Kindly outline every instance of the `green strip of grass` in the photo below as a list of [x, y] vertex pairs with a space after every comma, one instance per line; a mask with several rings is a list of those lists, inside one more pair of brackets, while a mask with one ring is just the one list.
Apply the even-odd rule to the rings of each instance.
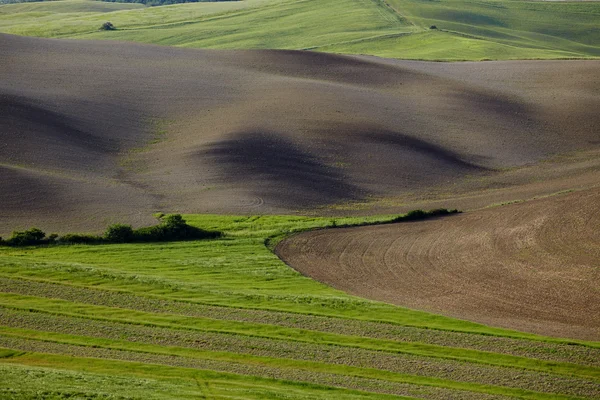
[[[105, 398], [112, 394], [129, 398], [162, 399], [238, 398], [262, 400], [287, 398], [296, 399], [346, 399], [351, 400], [374, 399], [388, 400], [408, 397], [369, 393], [353, 390], [329, 387], [321, 385], [200, 370], [113, 360], [106, 360], [36, 353], [22, 353], [17, 357], [6, 359], [0, 359], [0, 365], [9, 367], [4, 374], [0, 373], [0, 387], [8, 387], [10, 398], [36, 398], [44, 395], [48, 398], [82, 397], [87, 398]], [[2, 353], [11, 350], [0, 349]]]
[[155, 314], [126, 309], [87, 305], [59, 300], [0, 293], [0, 305], [13, 309], [43, 312], [52, 314], [143, 325], [212, 332], [226, 333], [256, 337], [351, 347], [464, 361], [532, 370], [567, 375], [598, 379], [600, 378], [600, 368], [567, 363], [552, 362], [494, 353], [417, 343], [406, 343], [388, 340], [358, 337], [261, 324], [188, 317], [169, 314]]
[[120, 340], [100, 339], [88, 337], [27, 330], [0, 326], [0, 334], [6, 336], [82, 346], [131, 351], [145, 353], [174, 355], [182, 357], [224, 361], [245, 364], [261, 365], [278, 368], [295, 369], [357, 377], [383, 380], [391, 382], [412, 384], [426, 386], [431, 386], [449, 389], [510, 396], [528, 399], [571, 399], [577, 397], [542, 393], [525, 390], [473, 383], [460, 382], [443, 379], [418, 376], [391, 372], [368, 368], [363, 368], [340, 365], [333, 365], [319, 362], [303, 361], [280, 358], [263, 357], [225, 352], [205, 351], [179, 347], [161, 346], [139, 343], [134, 343]]

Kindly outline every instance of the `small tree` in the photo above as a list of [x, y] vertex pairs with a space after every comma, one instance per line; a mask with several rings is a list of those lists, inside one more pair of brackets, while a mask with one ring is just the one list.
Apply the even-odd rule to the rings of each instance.
[[125, 243], [133, 241], [134, 237], [134, 232], [131, 226], [122, 224], [115, 224], [108, 227], [107, 231], [105, 233], [104, 237], [108, 242], [117, 243]]
[[179, 227], [186, 226], [186, 222], [182, 217], [180, 214], [174, 214], [163, 217], [162, 222], [165, 226], [170, 227]]
[[111, 22], [105, 22], [105, 24], [104, 22], [100, 28], [100, 30], [110, 31], [111, 30], [117, 30]]

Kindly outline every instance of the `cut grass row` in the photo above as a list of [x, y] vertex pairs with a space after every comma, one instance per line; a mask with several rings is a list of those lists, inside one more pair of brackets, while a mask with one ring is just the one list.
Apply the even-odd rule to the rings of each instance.
[[223, 333], [283, 340], [350, 347], [395, 353], [403, 353], [431, 357], [526, 369], [543, 372], [588, 378], [600, 379], [600, 368], [567, 363], [551, 362], [501, 354], [418, 343], [406, 343], [388, 340], [357, 337], [261, 324], [188, 317], [170, 314], [157, 314], [141, 312], [133, 310], [89, 305], [59, 300], [0, 293], [0, 305], [8, 308], [41, 312], [57, 315], [80, 317], [101, 321], [117, 322], [159, 327]]
[[283, 358], [262, 357], [236, 353], [204, 351], [178, 347], [149, 345], [141, 343], [135, 343], [119, 340], [111, 340], [60, 334], [40, 334], [34, 331], [1, 327], [0, 335], [22, 339], [30, 339], [88, 347], [127, 351], [141, 353], [164, 355], [195, 359], [219, 361], [256, 366], [262, 366], [285, 370], [296, 370], [378, 380], [390, 382], [432, 387], [529, 399], [572, 399], [578, 397], [556, 394], [551, 394], [536, 392], [529, 390], [447, 380], [443, 379], [396, 373], [377, 369], [328, 364], [319, 362], [294, 360]]
[[192, 369], [114, 360], [105, 360], [36, 353], [27, 353], [9, 350], [0, 350], [0, 360], [4, 365], [0, 364], [0, 372], [1, 394], [6, 393], [13, 398], [27, 399], [42, 395], [46, 398], [56, 398], [73, 397], [84, 395], [93, 398], [101, 398], [117, 394], [120, 398], [185, 399], [211, 398], [278, 399], [284, 398], [305, 399], [328, 399], [332, 398], [355, 399], [398, 399], [398, 397], [335, 388], [319, 385]]
[[[191, 317], [205, 317], [213, 319], [265, 324], [355, 336], [411, 342], [463, 348], [562, 362], [568, 362], [600, 367], [600, 349], [592, 349], [588, 347], [540, 341], [523, 340], [496, 336], [470, 334], [404, 326], [393, 324], [362, 321], [340, 318], [316, 316], [265, 310], [252, 310], [213, 306], [134, 295], [127, 293], [84, 288], [78, 288], [67, 285], [50, 284], [26, 280], [0, 278], [0, 292], [51, 298], [95, 305], [123, 308], [129, 308], [145, 312], [174, 314]], [[56, 325], [55, 321], [47, 323], [50, 327]]]
[[[0, 308], [0, 318], [8, 328], [18, 328], [11, 337], [32, 338], [29, 333], [39, 331], [33, 339], [45, 341], [43, 343], [31, 342], [24, 343], [14, 340], [0, 339], [0, 346], [15, 348], [22, 350], [62, 353], [67, 350], [51, 343], [65, 343], [46, 336], [42, 332], [48, 332], [94, 338], [118, 340], [169, 347], [189, 348], [204, 351], [236, 353], [272, 358], [282, 358], [380, 370], [397, 373], [470, 383], [487, 384], [547, 393], [559, 393], [578, 396], [600, 396], [600, 385], [596, 385], [590, 380], [544, 373], [458, 361], [321, 344], [312, 344], [235, 335], [143, 326], [120, 323], [54, 316], [29, 311], [17, 312]], [[115, 352], [90, 353], [89, 346], [84, 352], [81, 348], [68, 350], [72, 355], [114, 358]], [[221, 364], [220, 371], [236, 372], [240, 367]], [[127, 359], [134, 360], [138, 357], [130, 354]], [[199, 368], [210, 368], [206, 364], [202, 366], [197, 363]], [[249, 364], [244, 373], [251, 373]], [[157, 359], [148, 362], [160, 363]]]

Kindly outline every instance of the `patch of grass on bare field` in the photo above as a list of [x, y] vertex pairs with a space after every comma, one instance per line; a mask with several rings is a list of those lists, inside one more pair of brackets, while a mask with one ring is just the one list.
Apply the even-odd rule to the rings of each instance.
[[[351, 387], [377, 392], [372, 380], [388, 381], [390, 393], [411, 393], [397, 390], [397, 385], [412, 385], [419, 397], [426, 397], [427, 387], [454, 398], [498, 396], [559, 399], [599, 392], [600, 368], [591, 361], [597, 359], [600, 343], [551, 338], [501, 329], [356, 298], [302, 276], [285, 265], [264, 245], [268, 240], [308, 229], [391, 221], [398, 216], [359, 218], [318, 218], [314, 217], [185, 215], [185, 219], [192, 225], [225, 233], [222, 237], [211, 241], [0, 248], [0, 296], [3, 338], [67, 346], [103, 349], [108, 359], [115, 350], [147, 355], [147, 365], [77, 358], [69, 360], [58, 355], [5, 353], [0, 362], [23, 365], [23, 371], [39, 366], [55, 368], [46, 373], [51, 387], [62, 387], [70, 393], [85, 389], [88, 394], [96, 391], [95, 377], [79, 385], [69, 380], [69, 374], [107, 374], [105, 393], [118, 394], [119, 379], [135, 371], [162, 371], [148, 376], [158, 393], [171, 390], [182, 398], [200, 393], [202, 388], [183, 382], [162, 381], [156, 375], [177, 376], [178, 367], [149, 365], [161, 358], [201, 359], [203, 363], [226, 362], [241, 366], [229, 371], [265, 377], [277, 372], [285, 379], [288, 370], [302, 371], [300, 381], [338, 386], [343, 382], [362, 382]], [[261, 397], [277, 397], [281, 387], [293, 386], [285, 398], [327, 398], [326, 389], [263, 379]], [[233, 385], [255, 378], [195, 371], [189, 374], [207, 374], [203, 381], [210, 387], [230, 379]], [[13, 374], [3, 378], [9, 391], [26, 397], [21, 381]], [[421, 372], [411, 373], [395, 366], [393, 358], [429, 367]], [[456, 365], [448, 369], [479, 371], [479, 378], [465, 380], [461, 374], [447, 374], [441, 364]], [[370, 398], [371, 394], [341, 391], [336, 398]], [[290, 350], [297, 346], [315, 354], [312, 360]], [[495, 369], [496, 383], [490, 385], [481, 377]], [[122, 392], [124, 398], [138, 397], [138, 392]], [[545, 384], [551, 376], [556, 379], [552, 385]], [[38, 351], [24, 347], [16, 351]], [[41, 381], [32, 379], [31, 388]]]

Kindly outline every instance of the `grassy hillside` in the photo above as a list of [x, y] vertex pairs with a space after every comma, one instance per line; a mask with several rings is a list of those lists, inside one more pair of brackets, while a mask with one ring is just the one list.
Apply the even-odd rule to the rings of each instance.
[[[286, 267], [265, 245], [265, 239], [298, 230], [333, 224], [332, 219], [293, 217], [186, 216], [195, 226], [226, 231], [226, 237], [212, 241], [125, 245], [70, 246], [0, 250], [0, 348], [8, 349], [0, 352], [0, 397], [27, 398], [34, 393], [43, 393], [49, 398], [69, 395], [165, 398], [194, 398], [202, 395], [212, 398], [392, 398], [383, 394], [425, 398], [485, 399], [494, 396], [537, 399], [591, 398], [600, 395], [600, 343], [569, 341], [498, 329], [351, 297], [309, 279]], [[337, 219], [338, 224], [362, 221], [357, 219]], [[388, 219], [373, 216], [371, 221]]]
[[[361, 54], [410, 59], [443, 60], [587, 58], [600, 56], [600, 2], [526, 2], [507, 0], [494, 0], [479, 2], [460, 0], [429, 1], [413, 0], [253, 0], [187, 4], [159, 7], [141, 8], [134, 4], [100, 3], [89, 0], [62, 0], [57, 1], [0, 6], [0, 32], [35, 36], [122, 40], [187, 47], [243, 49], [249, 48], [308, 49], [338, 53]], [[99, 32], [98, 27], [108, 19], [119, 29], [111, 32]], [[429, 29], [433, 25], [438, 26], [436, 32]]]

